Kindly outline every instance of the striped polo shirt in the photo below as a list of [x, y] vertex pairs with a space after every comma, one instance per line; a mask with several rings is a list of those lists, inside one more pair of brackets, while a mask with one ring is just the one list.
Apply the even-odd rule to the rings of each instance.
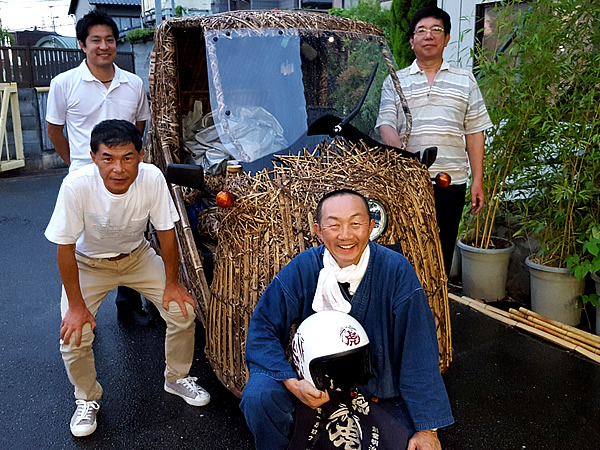
[[[421, 151], [428, 147], [437, 146], [438, 152], [436, 160], [429, 170], [432, 177], [441, 171], [449, 173], [452, 178], [452, 184], [465, 184], [468, 179], [468, 159], [465, 147], [464, 135], [480, 132], [492, 126], [483, 98], [473, 74], [469, 71], [452, 66], [444, 61], [430, 88], [425, 72], [418, 67], [416, 59], [411, 66], [396, 72], [412, 115], [413, 125], [407, 148], [416, 151]], [[380, 108], [376, 128], [386, 124], [396, 129], [400, 136], [406, 131], [406, 125], [398, 94], [395, 90], [390, 75], [383, 83]]]

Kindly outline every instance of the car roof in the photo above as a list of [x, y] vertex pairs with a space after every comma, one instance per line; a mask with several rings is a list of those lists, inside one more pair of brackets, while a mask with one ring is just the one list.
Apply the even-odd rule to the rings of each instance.
[[268, 28], [295, 28], [336, 31], [356, 32], [383, 36], [382, 29], [370, 23], [335, 16], [320, 12], [303, 10], [288, 11], [272, 10], [244, 10], [242, 11], [232, 11], [210, 15], [194, 16], [188, 16], [170, 19], [162, 23], [157, 30], [158, 34], [168, 33], [173, 29], [192, 29], [199, 28], [207, 30], [217, 30], [251, 28], [255, 29]]

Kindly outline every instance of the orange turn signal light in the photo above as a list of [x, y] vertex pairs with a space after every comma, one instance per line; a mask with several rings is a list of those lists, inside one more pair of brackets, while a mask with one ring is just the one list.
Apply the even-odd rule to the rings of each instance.
[[230, 192], [225, 190], [219, 192], [216, 196], [216, 205], [222, 208], [230, 208], [233, 206], [235, 199], [234, 195]]
[[436, 176], [435, 178], [435, 182], [438, 187], [446, 187], [450, 186], [451, 182], [451, 177], [448, 173], [444, 172], [439, 172]]

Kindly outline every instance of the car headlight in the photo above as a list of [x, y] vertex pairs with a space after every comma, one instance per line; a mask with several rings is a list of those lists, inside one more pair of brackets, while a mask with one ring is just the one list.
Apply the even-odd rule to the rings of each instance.
[[369, 199], [368, 201], [370, 214], [371, 218], [375, 220], [375, 225], [370, 235], [370, 240], [375, 241], [384, 233], [387, 227], [388, 220], [387, 213], [382, 203], [377, 200]]

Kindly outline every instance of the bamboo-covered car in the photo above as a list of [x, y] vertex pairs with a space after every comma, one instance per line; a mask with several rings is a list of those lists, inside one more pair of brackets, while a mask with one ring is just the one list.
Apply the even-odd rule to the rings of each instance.
[[[248, 376], [244, 362], [245, 338], [249, 320], [262, 292], [282, 267], [304, 249], [320, 244], [312, 229], [316, 202], [325, 192], [337, 188], [353, 188], [371, 199], [379, 233], [377, 243], [398, 246], [414, 267], [427, 294], [436, 321], [440, 350], [440, 368], [445, 371], [452, 358], [446, 279], [438, 236], [431, 181], [426, 167], [406, 151], [383, 146], [373, 138], [382, 82], [390, 74], [403, 100], [393, 62], [381, 29], [369, 24], [316, 12], [298, 11], [239, 11], [208, 16], [169, 19], [157, 28], [150, 79], [153, 119], [148, 139], [149, 159], [167, 172], [173, 163], [196, 164], [204, 168], [192, 183], [195, 189], [172, 183], [171, 191], [182, 219], [176, 227], [182, 257], [181, 276], [198, 303], [199, 320], [205, 325], [207, 336], [206, 354], [218, 378], [236, 395], [240, 395]], [[231, 208], [214, 207], [215, 193], [223, 190], [230, 192], [236, 200]], [[410, 133], [410, 112], [404, 108]], [[214, 153], [227, 155], [215, 162]]]

